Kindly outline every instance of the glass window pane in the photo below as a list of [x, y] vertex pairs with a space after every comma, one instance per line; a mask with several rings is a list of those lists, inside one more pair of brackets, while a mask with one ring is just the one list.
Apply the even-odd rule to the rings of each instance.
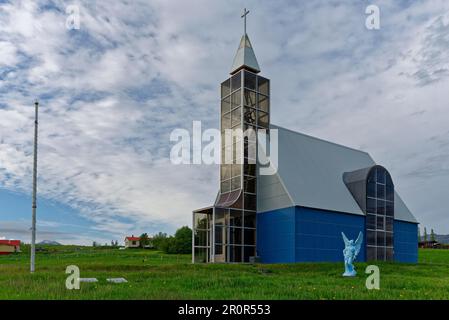
[[245, 107], [244, 110], [244, 121], [249, 124], [255, 125], [256, 123], [256, 109], [251, 108], [247, 107]]
[[381, 184], [378, 184], [376, 185], [377, 189], [377, 198], [381, 199], [385, 199], [385, 186]]
[[229, 96], [227, 97], [221, 101], [221, 113], [223, 114], [230, 111], [231, 106], [230, 105], [230, 98]]
[[249, 262], [250, 258], [250, 257], [254, 257], [256, 252], [255, 251], [255, 247], [249, 246], [245, 246], [244, 249], [244, 262]]
[[230, 211], [229, 220], [229, 225], [235, 227], [242, 227], [243, 225], [243, 211], [241, 210], [235, 210], [231, 209]]
[[377, 246], [385, 246], [385, 232], [379, 231], [377, 233]]
[[228, 228], [229, 236], [229, 243], [232, 244], [236, 244], [241, 245], [242, 243], [242, 237], [243, 229], [241, 228], [230, 227]]
[[224, 251], [224, 245], [215, 245], [215, 255], [222, 255]]
[[231, 127], [231, 113], [227, 113], [223, 115], [221, 121], [222, 121], [221, 124], [222, 128], [226, 129]]
[[231, 190], [236, 190], [241, 188], [241, 176], [235, 176], [237, 177], [233, 177], [231, 181]]
[[256, 181], [255, 177], [249, 177], [245, 176], [244, 179], [244, 191], [250, 193], [256, 193]]
[[242, 262], [242, 246], [230, 246], [228, 247], [229, 253], [229, 262]]
[[246, 142], [245, 140], [244, 153], [244, 157], [248, 159], [256, 159], [257, 154], [257, 150], [256, 148], [257, 144], [254, 142], [249, 142], [251, 141]]
[[256, 230], [254, 229], [244, 229], [244, 244], [247, 245], [255, 245], [256, 243]]
[[232, 162], [232, 146], [227, 146], [224, 148], [222, 148], [221, 158], [222, 164], [231, 164]]
[[209, 260], [209, 248], [195, 248], [194, 251], [195, 249], [194, 257], [195, 263], [207, 263]]
[[256, 205], [257, 207], [256, 200], [256, 196], [251, 194], [245, 194], [244, 199], [244, 203], [245, 209], [250, 210], [252, 210], [256, 211]]
[[254, 164], [245, 164], [244, 167], [244, 174], [247, 175], [252, 176], [256, 176], [256, 165]]
[[254, 90], [256, 90], [256, 75], [247, 71], [245, 71], [244, 76], [244, 83], [245, 87]]
[[367, 196], [370, 197], [375, 198], [376, 196], [376, 183], [372, 181], [368, 181], [367, 186]]
[[376, 228], [376, 216], [371, 214], [367, 214], [366, 219], [366, 227], [367, 229], [371, 229], [375, 230]]
[[215, 243], [218, 244], [222, 244], [224, 243], [223, 230], [226, 228], [224, 227], [220, 225], [219, 225], [215, 227]]
[[376, 213], [376, 200], [374, 199], [368, 198], [367, 201], [367, 212], [370, 213]]
[[258, 98], [258, 107], [260, 110], [268, 113], [269, 111], [269, 98], [267, 96], [261, 95], [259, 93]]
[[393, 227], [394, 219], [390, 217], [386, 217], [386, 223], [385, 227], [386, 231], [393, 231]]
[[377, 233], [368, 231], [367, 234], [367, 244], [370, 245], [376, 245], [376, 234]]
[[234, 126], [235, 125], [241, 123], [241, 109], [240, 107], [235, 109], [231, 112], [232, 116], [231, 117], [232, 119], [231, 124], [233, 128]]
[[241, 175], [242, 165], [240, 164], [233, 164], [232, 167], [232, 176], [234, 177], [239, 176]]
[[376, 250], [376, 248], [374, 247], [367, 247], [367, 261], [375, 261], [377, 257]]
[[258, 126], [266, 128], [268, 128], [269, 124], [269, 117], [268, 113], [267, 113], [260, 111], [258, 113]]
[[242, 158], [242, 143], [238, 142], [233, 144], [233, 163], [241, 165], [243, 163]]
[[231, 97], [231, 108], [236, 108], [234, 107], [240, 106], [241, 102], [241, 90], [237, 90], [239, 91], [234, 92]]
[[209, 229], [209, 214], [195, 213], [194, 217], [195, 229]]
[[265, 78], [259, 76], [258, 79], [258, 91], [263, 94], [265, 95], [269, 95], [269, 89], [270, 91], [269, 84], [269, 80]]
[[386, 246], [389, 247], [393, 247], [393, 233], [387, 232], [386, 235]]
[[197, 230], [199, 229], [195, 230], [194, 238], [195, 242], [195, 246], [209, 246], [209, 231], [205, 230]]
[[230, 94], [230, 79], [228, 79], [222, 83], [221, 88], [221, 96], [222, 98]]
[[256, 108], [256, 93], [252, 91], [248, 90], [245, 90], [244, 93], [244, 104], [251, 107]]
[[225, 193], [230, 191], [231, 189], [230, 190], [231, 184], [231, 180], [226, 180], [221, 182], [221, 193]]
[[226, 180], [231, 178], [231, 165], [227, 164], [223, 164], [220, 166], [221, 176], [221, 180]]
[[385, 248], [381, 248], [377, 247], [377, 260], [380, 261], [384, 261], [385, 259]]
[[394, 259], [393, 249], [391, 248], [386, 248], [386, 261], [393, 261]]
[[385, 184], [385, 170], [381, 169], [382, 168], [377, 168], [377, 182], [380, 183]]
[[392, 202], [388, 202], [387, 200], [386, 205], [386, 212], [385, 212], [387, 216], [392, 217], [394, 217], [394, 203]]
[[377, 230], [384, 230], [384, 216], [377, 216]]
[[245, 211], [244, 216], [244, 224], [245, 228], [256, 228], [256, 214], [255, 212], [251, 212]]
[[233, 76], [232, 75], [231, 81], [231, 85], [232, 91], [233, 91], [240, 88], [241, 86], [241, 72], [238, 72], [238, 73]]
[[215, 208], [215, 224], [218, 225], [225, 225], [225, 212], [229, 211], [227, 210], [229, 209]]
[[386, 188], [386, 199], [390, 201], [394, 201], [394, 186], [391, 184], [387, 183]]
[[385, 215], [385, 201], [381, 200], [377, 200], [377, 214], [380, 215]]

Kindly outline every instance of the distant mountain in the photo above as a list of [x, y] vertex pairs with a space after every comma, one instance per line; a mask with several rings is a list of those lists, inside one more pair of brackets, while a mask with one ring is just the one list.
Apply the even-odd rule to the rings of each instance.
[[40, 242], [39, 241], [38, 245], [61, 245], [61, 244], [55, 241], [48, 240], [44, 240]]
[[449, 235], [435, 235], [435, 240], [440, 243], [447, 244], [449, 244]]

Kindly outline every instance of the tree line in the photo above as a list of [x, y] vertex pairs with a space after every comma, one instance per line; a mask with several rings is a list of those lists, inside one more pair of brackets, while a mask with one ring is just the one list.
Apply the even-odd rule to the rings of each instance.
[[420, 228], [418, 228], [418, 242], [423, 242], [432, 241], [430, 242], [436, 241], [436, 237], [433, 229], [431, 229], [430, 238], [429, 237], [426, 227], [424, 227], [424, 234], [421, 236]]
[[183, 226], [177, 230], [173, 236], [169, 236], [165, 233], [160, 232], [151, 238], [149, 237], [147, 233], [143, 233], [140, 237], [140, 246], [143, 248], [149, 246], [153, 248], [164, 252], [170, 254], [184, 254], [191, 253], [192, 249], [192, 230], [187, 226]]

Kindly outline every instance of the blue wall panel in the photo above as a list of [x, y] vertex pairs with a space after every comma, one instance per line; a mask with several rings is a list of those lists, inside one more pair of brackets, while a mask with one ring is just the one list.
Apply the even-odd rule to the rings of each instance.
[[417, 224], [404, 222], [395, 220], [394, 225], [394, 260], [400, 262], [413, 263], [417, 263], [418, 259], [418, 241], [417, 239], [418, 235]]
[[[338, 262], [343, 261], [343, 254], [344, 244], [340, 232], [344, 232], [349, 239], [355, 240], [361, 230], [365, 236], [361, 251], [356, 261], [366, 261], [366, 244], [365, 217], [357, 215], [300, 207], [291, 207], [257, 214], [257, 251], [263, 263], [314, 262]], [[412, 223], [394, 221], [394, 261], [416, 263], [418, 258], [417, 241], [417, 225]]]
[[294, 239], [295, 233], [295, 208], [293, 207], [257, 214], [257, 247], [258, 255], [264, 263], [282, 263], [295, 262], [295, 252], [294, 247], [295, 243]]
[[[302, 207], [296, 207], [295, 232], [295, 261], [299, 262], [316, 261], [343, 261], [343, 255], [344, 243], [341, 234], [342, 231], [350, 239], [356, 239], [360, 231], [364, 234], [365, 224], [365, 217], [351, 214], [347, 214], [322, 210], [311, 209]], [[364, 244], [359, 254], [356, 261], [365, 261]]]
[[[283, 209], [267, 212], [257, 214], [257, 250], [262, 262], [267, 263], [280, 263], [295, 262], [318, 261], [343, 261], [343, 257], [342, 252], [344, 245], [341, 235], [342, 230], [351, 239], [355, 239], [360, 231], [364, 232], [364, 216], [359, 216], [334, 212], [297, 207], [292, 207]], [[365, 250], [362, 249], [356, 261], [365, 261]]]

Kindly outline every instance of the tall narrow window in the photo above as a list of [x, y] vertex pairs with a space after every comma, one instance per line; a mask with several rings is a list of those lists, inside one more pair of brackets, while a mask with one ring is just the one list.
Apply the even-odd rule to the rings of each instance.
[[393, 245], [394, 201], [394, 186], [390, 175], [382, 166], [375, 166], [370, 171], [366, 183], [366, 215], [367, 253], [367, 260], [375, 260], [388, 261], [393, 260], [393, 254], [394, 250]]

